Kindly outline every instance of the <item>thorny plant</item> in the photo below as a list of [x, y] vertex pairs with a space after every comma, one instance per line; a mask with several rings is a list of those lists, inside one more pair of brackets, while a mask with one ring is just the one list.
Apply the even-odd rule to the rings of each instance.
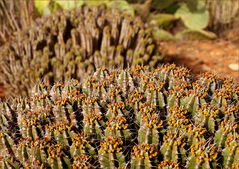
[[165, 65], [152, 71], [145, 67], [135, 67], [130, 70], [112, 70], [100, 69], [86, 81], [82, 83], [74, 80], [69, 81], [65, 84], [58, 83], [52, 87], [41, 84], [37, 85], [29, 99], [17, 99], [9, 103], [1, 103], [0, 109], [1, 155], [0, 163], [3, 168], [28, 168], [109, 168], [213, 168], [237, 168], [239, 164], [239, 128], [238, 124], [239, 102], [239, 87], [229, 79], [223, 79], [211, 74], [205, 74], [193, 80], [187, 69], [178, 67], [174, 65]]
[[40, 80], [44, 79], [45, 82], [52, 85], [56, 82], [61, 81], [66, 81], [72, 78], [80, 80], [86, 78], [88, 74], [94, 72], [98, 67], [115, 68], [126, 68], [135, 65], [150, 65], [153, 67], [157, 66], [162, 60], [155, 48], [155, 44], [151, 32], [139, 17], [133, 17], [116, 9], [109, 9], [103, 5], [96, 7], [83, 6], [79, 9], [68, 11], [60, 12], [50, 16], [44, 17], [38, 20], [27, 31], [22, 31], [11, 41], [3, 45], [0, 49], [0, 82], [3, 83], [7, 91], [6, 95], [28, 95], [31, 88]]

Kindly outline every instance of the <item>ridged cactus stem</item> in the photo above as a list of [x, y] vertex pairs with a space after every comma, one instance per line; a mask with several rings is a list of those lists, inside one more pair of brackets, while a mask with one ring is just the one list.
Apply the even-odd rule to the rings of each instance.
[[237, 149], [238, 147], [238, 145], [233, 147], [232, 148], [230, 151], [230, 155], [229, 153], [226, 163], [225, 168], [229, 168], [232, 164], [235, 157], [234, 158]]

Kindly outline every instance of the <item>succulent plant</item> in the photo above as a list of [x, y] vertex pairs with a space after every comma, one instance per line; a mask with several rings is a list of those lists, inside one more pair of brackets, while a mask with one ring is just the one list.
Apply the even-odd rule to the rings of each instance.
[[69, 11], [64, 11], [39, 19], [33, 24], [31, 28], [25, 30], [18, 34], [15, 39], [4, 45], [0, 50], [0, 82], [4, 83], [9, 95], [28, 95], [30, 90], [38, 80], [44, 80], [51, 85], [59, 81], [66, 81], [72, 78], [83, 79], [90, 73], [100, 67], [115, 68], [126, 68], [135, 65], [147, 65], [156, 66], [162, 58], [158, 56], [158, 52], [155, 49], [154, 41], [149, 30], [139, 17], [134, 17], [128, 14], [115, 9], [108, 9], [105, 5], [95, 7], [83, 6], [82, 8]]
[[0, 46], [10, 39], [11, 39], [13, 35], [17, 32], [22, 30], [30, 25], [34, 17], [34, 16], [31, 10], [29, 10], [33, 8], [32, 4], [33, 5], [31, 0], [1, 0], [0, 3]]
[[227, 29], [234, 28], [238, 25], [239, 19], [238, 21], [239, 11], [239, 0], [221, 0], [217, 2], [215, 1], [206, 0], [206, 7], [207, 7], [210, 14], [210, 21], [209, 25], [210, 29], [214, 30], [215, 31], [222, 31]]
[[64, 84], [58, 83], [51, 87], [46, 84], [37, 85], [29, 98], [13, 100], [11, 104], [6, 102], [0, 103], [0, 162], [1, 168], [113, 168], [194, 168], [236, 168], [239, 164], [239, 129], [238, 125], [239, 103], [239, 87], [230, 80], [220, 78], [210, 74], [204, 74], [194, 80], [187, 69], [173, 65], [165, 65], [152, 71], [145, 67], [139, 66], [124, 70], [116, 70], [99, 69], [83, 83], [75, 80], [70, 80]]

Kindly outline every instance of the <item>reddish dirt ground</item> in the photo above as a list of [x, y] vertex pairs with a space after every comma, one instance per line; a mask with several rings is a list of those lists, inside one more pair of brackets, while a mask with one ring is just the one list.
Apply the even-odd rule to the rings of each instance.
[[162, 53], [166, 58], [167, 61], [175, 63], [178, 65], [187, 66], [193, 73], [197, 74], [202, 73], [207, 71], [215, 73], [225, 77], [231, 77], [239, 83], [239, 68], [237, 68], [239, 65], [239, 44], [231, 41], [220, 39], [221, 40], [208, 41], [210, 40], [204, 41], [198, 41], [164, 42], [159, 42], [159, 48]]
[[0, 84], [0, 99], [3, 98], [4, 94], [4, 91], [3, 86], [4, 85]]

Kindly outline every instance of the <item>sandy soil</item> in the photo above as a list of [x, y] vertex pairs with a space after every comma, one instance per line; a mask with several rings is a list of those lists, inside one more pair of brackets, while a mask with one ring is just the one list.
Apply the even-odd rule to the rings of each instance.
[[235, 43], [231, 41], [220, 39], [221, 40], [207, 41], [192, 41], [170, 42], [159, 42], [159, 49], [166, 58], [166, 61], [176, 63], [176, 64], [188, 67], [192, 72], [197, 74], [208, 71], [213, 72], [222, 76], [227, 77], [231, 77], [235, 80], [239, 82], [239, 43]]

